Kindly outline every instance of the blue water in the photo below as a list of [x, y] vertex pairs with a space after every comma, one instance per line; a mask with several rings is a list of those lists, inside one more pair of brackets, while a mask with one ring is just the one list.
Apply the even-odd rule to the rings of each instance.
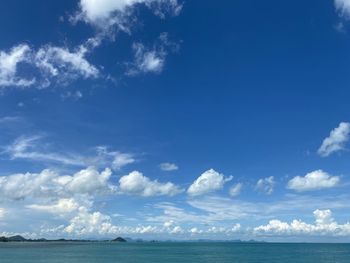
[[276, 262], [317, 263], [327, 262], [350, 263], [350, 244], [278, 244], [264, 243], [260, 244], [238, 243], [13, 243], [0, 243], [0, 262], [3, 263], [27, 263], [39, 263], [43, 262], [48, 263], [88, 263], [107, 262], [140, 263], [148, 262], [152, 263], [163, 262], [168, 263], [177, 262], [184, 263], [189, 262], [193, 263], [197, 262], [230, 263]]

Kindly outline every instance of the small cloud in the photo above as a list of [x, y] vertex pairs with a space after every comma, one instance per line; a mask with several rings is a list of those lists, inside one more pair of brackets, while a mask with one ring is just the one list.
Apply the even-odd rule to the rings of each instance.
[[274, 177], [272, 176], [269, 177], [260, 179], [257, 182], [255, 189], [259, 191], [268, 195], [271, 195], [273, 193], [275, 184]]
[[343, 22], [340, 22], [338, 23], [334, 26], [335, 30], [339, 32], [340, 33], [346, 33], [346, 30]]
[[350, 1], [348, 0], [334, 0], [334, 4], [337, 12], [338, 12], [339, 16], [343, 18], [348, 19], [350, 18]]
[[31, 48], [26, 44], [22, 44], [13, 47], [10, 51], [6, 52], [4, 51], [0, 51], [0, 87], [6, 87], [10, 86], [21, 87], [27, 87], [33, 85], [35, 82], [35, 78], [27, 79], [23, 77], [19, 77], [17, 73], [18, 69], [18, 65], [22, 63], [30, 63], [31, 59], [30, 58]]
[[346, 122], [341, 122], [337, 128], [333, 129], [330, 133], [329, 137], [325, 138], [322, 143], [322, 144], [318, 150], [318, 154], [323, 157], [326, 157], [330, 155], [335, 152], [341, 151], [345, 149], [345, 143], [349, 140], [350, 128], [350, 123]]
[[241, 192], [243, 185], [242, 183], [239, 183], [235, 185], [230, 188], [229, 192], [230, 196], [235, 197], [233, 196], [238, 196]]
[[5, 217], [5, 213], [6, 213], [4, 208], [0, 208], [0, 220]]
[[231, 176], [225, 178], [224, 175], [219, 173], [213, 169], [211, 169], [206, 171], [196, 179], [188, 189], [187, 192], [190, 196], [198, 196], [206, 194], [222, 189], [225, 183], [232, 180], [234, 178]]
[[176, 164], [172, 163], [161, 163], [159, 166], [159, 168], [163, 171], [174, 171], [179, 169], [179, 168]]
[[166, 58], [168, 54], [168, 50], [175, 51], [179, 49], [178, 45], [168, 40], [168, 33], [162, 33], [152, 48], [147, 48], [141, 43], [134, 43], [132, 47], [134, 54], [134, 61], [131, 63], [126, 63], [128, 68], [126, 74], [126, 75], [133, 76], [137, 75], [141, 73], [153, 73], [157, 74], [162, 72], [164, 67]]
[[68, 91], [62, 94], [61, 95], [62, 100], [71, 99], [75, 101], [76, 101], [82, 98], [83, 97], [83, 93], [82, 95], [81, 91], [76, 91], [74, 92]]
[[4, 116], [6, 117], [1, 117], [0, 120], [0, 124], [7, 123], [18, 122], [22, 120], [20, 117], [12, 116]]
[[182, 192], [180, 188], [174, 184], [170, 182], [165, 183], [161, 183], [155, 180], [153, 181], [141, 173], [137, 171], [130, 172], [131, 173], [120, 178], [119, 183], [119, 188], [121, 192], [125, 194], [136, 195], [145, 197], [158, 196], [173, 196], [178, 194]]
[[340, 177], [336, 176], [332, 176], [325, 172], [321, 170], [316, 170], [305, 175], [304, 177], [298, 176], [295, 177], [288, 182], [287, 188], [293, 190], [300, 192], [324, 189], [336, 187], [339, 183], [340, 181]]

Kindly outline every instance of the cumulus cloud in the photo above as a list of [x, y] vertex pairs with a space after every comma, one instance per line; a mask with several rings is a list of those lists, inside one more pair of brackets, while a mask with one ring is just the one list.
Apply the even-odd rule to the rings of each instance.
[[196, 179], [188, 189], [187, 192], [190, 196], [198, 196], [206, 194], [222, 189], [225, 183], [232, 180], [234, 178], [231, 176], [225, 178], [224, 175], [219, 173], [213, 169], [211, 169], [206, 171]]
[[173, 196], [183, 191], [177, 186], [170, 182], [165, 183], [161, 183], [157, 181], [153, 181], [141, 173], [137, 171], [130, 172], [131, 173], [120, 178], [119, 183], [119, 189], [122, 193], [147, 197], [152, 196], [158, 196], [162, 195]]
[[149, 8], [157, 15], [163, 18], [166, 14], [177, 15], [180, 13], [182, 7], [177, 0], [98, 0], [100, 1], [92, 0], [80, 0], [79, 6], [80, 10], [74, 18], [73, 16], [73, 21], [82, 20], [102, 30], [107, 30], [114, 25], [118, 30], [128, 31], [131, 23], [131, 18], [134, 10], [138, 5], [143, 5]]
[[347, 20], [350, 16], [350, 1], [348, 0], [334, 0], [335, 7], [340, 16], [346, 18]]
[[305, 175], [304, 177], [298, 176], [295, 177], [288, 182], [287, 188], [290, 189], [301, 192], [304, 191], [308, 191], [324, 189], [336, 187], [339, 183], [340, 181], [340, 177], [338, 176], [332, 176], [325, 172], [321, 170], [316, 170]]
[[163, 171], [174, 171], [179, 169], [177, 165], [173, 163], [161, 163], [159, 166], [159, 168]]
[[18, 69], [18, 65], [22, 63], [26, 63], [30, 62], [30, 56], [31, 50], [29, 46], [25, 44], [21, 44], [13, 47], [9, 52], [0, 51], [0, 87], [14, 86], [21, 87], [25, 87], [33, 85], [35, 82], [35, 78], [27, 79], [23, 77], [18, 77], [17, 73]]
[[234, 196], [238, 196], [241, 192], [241, 190], [243, 186], [243, 184], [241, 183], [239, 183], [235, 185], [230, 188], [229, 193], [230, 195], [234, 197]]
[[290, 223], [284, 222], [280, 220], [270, 220], [268, 224], [259, 226], [254, 228], [254, 233], [258, 235], [315, 235], [344, 236], [350, 234], [350, 223], [340, 224], [334, 221], [332, 217], [332, 212], [329, 210], [314, 210], [315, 224], [309, 224], [300, 220], [294, 220]]
[[269, 176], [271, 177], [263, 178], [259, 179], [257, 182], [255, 189], [259, 191], [268, 195], [271, 195], [273, 192], [275, 184], [274, 178], [273, 176]]
[[326, 157], [335, 152], [340, 151], [345, 149], [345, 143], [349, 140], [350, 128], [350, 123], [345, 122], [341, 122], [338, 127], [332, 130], [329, 136], [330, 137], [325, 138], [322, 144], [318, 150], [318, 154], [323, 157]]
[[68, 175], [60, 175], [53, 171], [47, 169], [38, 174], [34, 173], [16, 174], [5, 176], [0, 176], [0, 200], [20, 200], [28, 198], [43, 197], [49, 198], [62, 197], [69, 197], [80, 194], [81, 195], [91, 195], [111, 193], [116, 188], [109, 183], [111, 171], [106, 169], [100, 173], [93, 167], [89, 167], [74, 174], [72, 176]]
[[64, 228], [64, 232], [72, 235], [72, 234], [80, 236], [95, 234], [102, 235], [114, 234], [119, 232], [118, 227], [113, 225], [110, 216], [103, 214], [99, 212], [93, 212], [91, 213], [87, 211], [81, 211], [78, 215], [71, 219], [69, 225]]

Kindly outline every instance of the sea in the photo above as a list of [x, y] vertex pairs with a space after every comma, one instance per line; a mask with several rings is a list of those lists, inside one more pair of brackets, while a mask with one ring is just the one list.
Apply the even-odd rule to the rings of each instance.
[[330, 244], [290, 243], [286, 244], [282, 243], [235, 243], [223, 242], [219, 243], [189, 242], [182, 243], [178, 242], [134, 243], [109, 243], [97, 242], [71, 243], [67, 242], [57, 243], [53, 242], [41, 243], [0, 243], [0, 263], [105, 263], [110, 262], [133, 263], [184, 263], [189, 262], [194, 263], [198, 262], [203, 263], [258, 263], [267, 262], [286, 263], [290, 262], [303, 263], [350, 263], [350, 244]]

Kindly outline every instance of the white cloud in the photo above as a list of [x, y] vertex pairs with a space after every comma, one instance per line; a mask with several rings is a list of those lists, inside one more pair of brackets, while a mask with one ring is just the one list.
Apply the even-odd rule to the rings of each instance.
[[[58, 84], [65, 85], [78, 78], [97, 78], [100, 74], [98, 69], [93, 65], [87, 61], [86, 56], [89, 52], [99, 44], [98, 38], [91, 38], [71, 52], [67, 47], [59, 47], [48, 45], [43, 46], [36, 51], [25, 44], [21, 44], [12, 48], [9, 52], [0, 51], [0, 87], [14, 86], [15, 87], [27, 87], [32, 86], [35, 84], [37, 88], [47, 88], [53, 80]], [[19, 77], [18, 66], [22, 64], [32, 69], [30, 73], [27, 73], [33, 76], [29, 78]]]
[[134, 57], [134, 61], [131, 65], [127, 72], [127, 75], [135, 75], [141, 73], [160, 73], [163, 69], [165, 61], [166, 53], [164, 50], [146, 49], [144, 45], [140, 43], [134, 43], [133, 45]]
[[233, 233], [237, 233], [241, 231], [241, 226], [238, 222], [231, 227], [218, 227], [214, 226], [204, 231], [203, 232], [211, 234], [224, 234], [228, 235]]
[[107, 147], [103, 146], [98, 146], [97, 149], [98, 157], [92, 162], [98, 164], [111, 165], [113, 169], [118, 170], [119, 170], [125, 166], [136, 162], [136, 160], [133, 154], [128, 153], [124, 153], [117, 151], [109, 151]]
[[335, 7], [340, 16], [348, 19], [350, 16], [350, 0], [334, 0]]
[[172, 163], [161, 163], [159, 166], [159, 168], [163, 171], [174, 171], [179, 169], [179, 168], [176, 164]]
[[64, 83], [72, 79], [76, 79], [80, 77], [87, 79], [88, 78], [97, 78], [99, 75], [99, 70], [94, 66], [87, 61], [85, 57], [88, 50], [84, 46], [80, 46], [76, 51], [72, 52], [66, 48], [58, 47], [47, 45], [47, 46], [40, 48], [35, 55], [35, 65], [43, 72], [45, 77], [49, 82], [49, 79], [55, 77], [60, 84]]
[[[48, 44], [37, 48], [31, 48], [26, 44], [20, 44], [13, 47], [7, 51], [0, 51], [0, 87], [25, 87], [34, 86], [39, 89], [57, 85], [64, 86], [79, 78], [88, 79], [95, 79], [101, 76], [100, 70], [94, 65], [88, 61], [87, 56], [106, 38], [114, 39], [114, 31], [122, 30], [131, 34], [131, 28], [137, 21], [134, 9], [140, 4], [144, 5], [151, 10], [157, 15], [164, 18], [166, 14], [178, 15], [182, 6], [175, 0], [80, 0], [79, 10], [76, 16], [72, 20], [77, 21], [82, 20], [98, 28], [97, 32], [95, 36], [86, 40], [84, 43], [73, 48], [56, 46]], [[164, 42], [151, 48], [146, 48], [143, 44], [139, 43], [134, 44], [133, 48], [135, 52], [134, 62], [132, 67], [129, 71], [130, 74], [145, 73], [158, 73], [162, 71], [167, 53], [165, 47], [173, 46], [164, 35], [163, 33], [159, 39]], [[22, 76], [20, 65], [25, 65], [29, 70]]]
[[243, 184], [241, 183], [239, 183], [235, 185], [230, 188], [229, 193], [230, 195], [234, 197], [234, 196], [238, 196], [241, 192], [241, 190], [243, 186]]
[[30, 56], [31, 50], [29, 46], [25, 44], [21, 44], [12, 48], [9, 52], [0, 51], [0, 87], [15, 86], [21, 87], [25, 87], [30, 86], [35, 83], [35, 79], [28, 79], [22, 78], [17, 76], [18, 65], [21, 63], [28, 63], [30, 60]]
[[5, 124], [9, 123], [18, 122], [22, 120], [20, 117], [14, 116], [6, 116], [4, 117], [0, 117], [0, 124]]
[[0, 221], [3, 217], [4, 219], [5, 213], [5, 209], [4, 208], [0, 208]]
[[340, 177], [338, 176], [332, 176], [325, 172], [321, 170], [316, 170], [305, 175], [304, 177], [298, 176], [295, 177], [288, 182], [287, 188], [301, 192], [304, 191], [308, 191], [324, 189], [336, 187], [338, 185], [340, 181]]
[[189, 232], [193, 235], [197, 234], [201, 234], [204, 232], [196, 227], [194, 227], [190, 229]]
[[171, 234], [180, 234], [184, 233], [184, 229], [179, 226], [176, 226], [168, 232]]
[[219, 173], [213, 169], [211, 169], [206, 171], [195, 180], [189, 188], [188, 187], [187, 193], [192, 196], [198, 196], [206, 194], [222, 189], [225, 183], [233, 179], [232, 175], [225, 179], [224, 175]]
[[271, 177], [263, 178], [258, 180], [255, 188], [259, 191], [266, 194], [271, 195], [273, 192], [275, 184], [274, 178], [273, 176], [269, 176]]
[[93, 195], [96, 194], [101, 193], [101, 194], [110, 192], [114, 187], [109, 184], [109, 180], [112, 174], [111, 170], [107, 168], [100, 173], [93, 167], [88, 168], [80, 171], [71, 176], [58, 177], [55, 182], [63, 187], [67, 191], [73, 193], [77, 193]]
[[81, 20], [105, 30], [108, 30], [112, 26], [117, 26], [121, 30], [128, 31], [129, 27], [131, 23], [129, 18], [131, 17], [135, 7], [140, 4], [144, 4], [149, 8], [154, 11], [155, 14], [164, 18], [165, 14], [179, 15], [182, 6], [175, 0], [98, 0], [80, 0], [80, 12], [73, 19], [73, 21]]
[[350, 123], [345, 122], [341, 122], [338, 127], [332, 130], [329, 136], [330, 137], [325, 138], [322, 144], [318, 150], [318, 154], [322, 156], [323, 157], [329, 156], [331, 154], [335, 152], [340, 151], [345, 149], [345, 143], [349, 140], [350, 128]]
[[313, 235], [344, 236], [350, 234], [350, 223], [348, 222], [344, 224], [337, 224], [332, 217], [332, 212], [329, 210], [314, 210], [315, 224], [309, 224], [304, 222], [300, 220], [294, 220], [290, 223], [284, 222], [280, 220], [270, 220], [268, 224], [260, 226], [254, 228], [254, 233], [258, 235]]
[[32, 173], [16, 174], [5, 176], [0, 176], [0, 200], [20, 200], [28, 198], [43, 197], [49, 198], [62, 197], [70, 197], [78, 194], [93, 195], [111, 193], [115, 188], [108, 182], [111, 175], [111, 170], [106, 169], [100, 173], [93, 167], [89, 167], [76, 173], [71, 176], [67, 175], [62, 176], [55, 172], [47, 169], [38, 174]]
[[174, 52], [179, 49], [179, 45], [171, 41], [169, 41], [167, 33], [162, 33], [154, 44], [151, 48], [146, 47], [141, 43], [134, 43], [132, 47], [134, 52], [134, 61], [131, 63], [127, 63], [128, 68], [127, 69], [126, 75], [133, 76], [142, 73], [159, 73], [163, 70], [165, 63], [166, 58], [168, 54], [168, 50]]
[[59, 199], [56, 203], [47, 205], [41, 205], [37, 204], [27, 205], [26, 207], [34, 210], [51, 213], [54, 214], [64, 215], [68, 213], [71, 213], [75, 211], [79, 208], [79, 204], [77, 203], [75, 199], [71, 198], [67, 199]]
[[92, 213], [82, 210], [78, 215], [71, 219], [69, 225], [65, 227], [63, 231], [71, 235], [85, 236], [94, 234], [103, 235], [107, 235], [112, 234], [120, 232], [118, 228], [112, 224], [111, 217], [103, 214], [99, 212], [92, 212]]
[[85, 164], [83, 160], [80, 157], [72, 155], [65, 155], [58, 153], [44, 151], [38, 148], [43, 146], [41, 142], [42, 137], [38, 136], [21, 136], [14, 141], [11, 145], [7, 146], [4, 152], [8, 154], [13, 159], [25, 159], [37, 161], [44, 161], [60, 163], [67, 165], [71, 165], [84, 166]]
[[173, 196], [183, 191], [177, 186], [170, 182], [164, 183], [159, 183], [157, 180], [153, 181], [148, 178], [141, 173], [137, 171], [130, 172], [131, 173], [120, 178], [119, 183], [119, 187], [121, 192], [126, 194], [137, 195], [146, 197], [153, 196], [158, 196], [162, 195]]
[[135, 158], [133, 154], [118, 152], [120, 151], [110, 151], [107, 147], [103, 146], [96, 147], [94, 156], [84, 156], [74, 153], [64, 153], [53, 152], [47, 149], [47, 144], [43, 142], [43, 137], [35, 135], [37, 136], [22, 136], [16, 139], [12, 144], [5, 147], [4, 153], [9, 155], [11, 159], [24, 159], [28, 160], [52, 163], [59, 163], [65, 165], [85, 167], [88, 166], [104, 167], [108, 166], [113, 168], [115, 170], [119, 170], [125, 166], [136, 162]]

